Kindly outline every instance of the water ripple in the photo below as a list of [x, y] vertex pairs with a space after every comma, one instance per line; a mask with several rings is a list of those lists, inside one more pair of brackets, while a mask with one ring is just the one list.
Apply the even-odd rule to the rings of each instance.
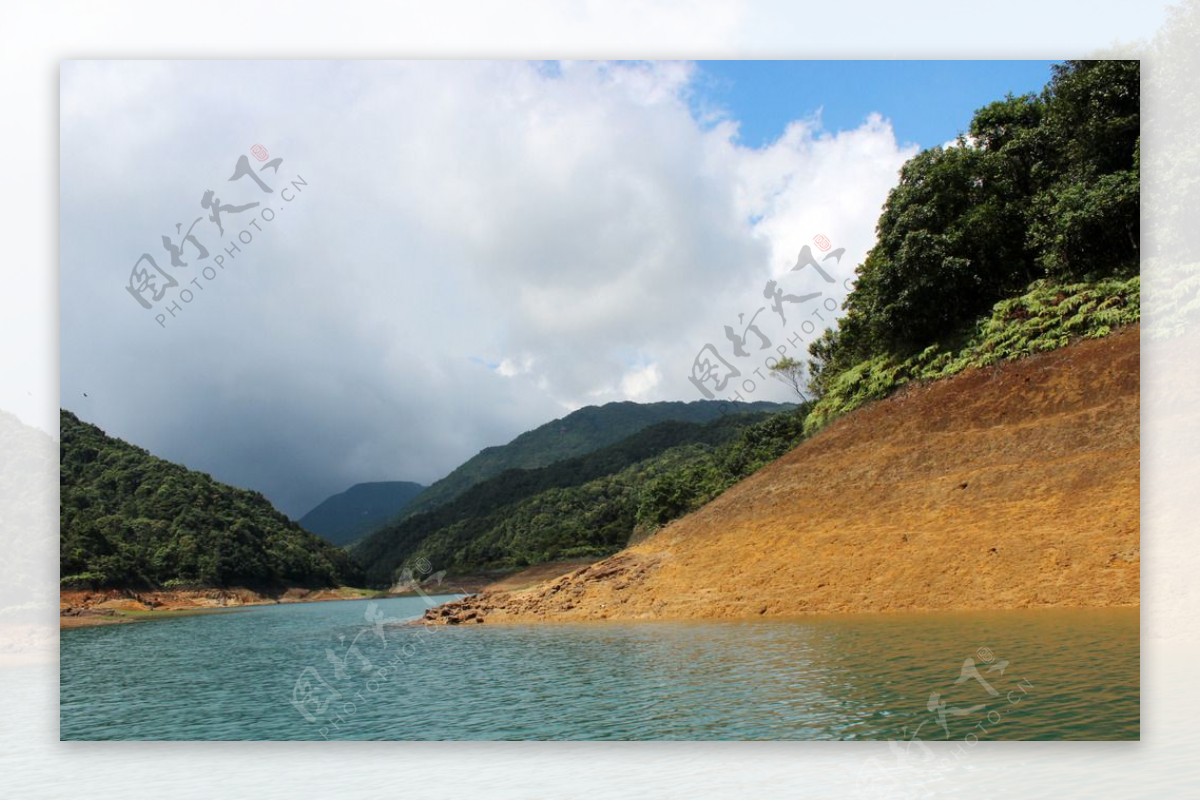
[[[742, 622], [606, 624], [541, 627], [469, 627], [429, 629], [392, 623], [376, 630], [364, 618], [365, 601], [254, 608], [233, 613], [63, 632], [61, 651], [61, 735], [63, 739], [337, 739], [508, 740], [909, 739], [1047, 739], [1136, 739], [1139, 735], [1138, 610], [867, 615]], [[374, 607], [395, 621], [421, 614], [421, 599], [389, 599]], [[302, 676], [317, 677], [306, 685], [315, 695], [296, 691]]]

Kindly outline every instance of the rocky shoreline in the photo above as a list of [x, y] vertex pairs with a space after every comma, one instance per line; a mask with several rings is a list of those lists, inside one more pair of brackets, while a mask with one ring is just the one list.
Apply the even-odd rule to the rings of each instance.
[[540, 565], [524, 569], [485, 574], [444, 577], [435, 583], [427, 582], [419, 587], [397, 587], [390, 590], [376, 590], [345, 587], [312, 589], [290, 588], [275, 592], [261, 592], [242, 587], [163, 590], [106, 589], [98, 590], [60, 590], [60, 629], [138, 622], [187, 615], [216, 613], [249, 606], [296, 603], [470, 593], [475, 595], [528, 588], [573, 567], [590, 564], [587, 560], [568, 560]]
[[378, 592], [353, 588], [327, 588], [321, 589], [291, 588], [275, 593], [263, 593], [243, 587], [179, 590], [159, 590], [137, 591], [129, 589], [85, 590], [64, 590], [60, 592], [60, 628], [68, 628], [127, 623], [191, 614], [210, 613], [251, 606], [291, 603], [349, 600], [376, 597]]

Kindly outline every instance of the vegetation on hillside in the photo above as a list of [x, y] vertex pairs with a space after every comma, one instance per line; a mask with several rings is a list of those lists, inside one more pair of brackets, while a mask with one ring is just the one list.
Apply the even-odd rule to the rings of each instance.
[[742, 430], [737, 438], [708, 452], [699, 454], [672, 469], [663, 471], [645, 485], [638, 495], [637, 524], [643, 531], [651, 531], [698, 508], [731, 486], [794, 448], [803, 439], [803, 425], [811, 406], [801, 405], [795, 409], [774, 414]]
[[795, 444], [802, 417], [791, 411], [772, 415], [731, 414], [708, 423], [666, 422], [651, 426], [615, 444], [586, 455], [531, 470], [511, 470], [474, 486], [452, 502], [385, 527], [356, 546], [353, 553], [368, 567], [368, 580], [378, 584], [390, 583], [406, 562], [424, 556], [437, 568], [459, 572], [521, 566], [556, 559], [609, 554], [626, 545], [637, 524], [652, 527], [703, 502], [734, 481], [734, 474], [773, 459]]
[[1010, 96], [978, 110], [957, 146], [927, 149], [903, 165], [899, 184], [889, 195], [878, 224], [878, 240], [859, 269], [857, 284], [846, 300], [840, 325], [810, 346], [810, 389], [818, 398], [831, 391], [847, 371], [871, 372], [878, 359], [903, 361], [932, 347], [945, 354], [970, 337], [975, 326], [1000, 302], [1020, 295], [1036, 296], [1061, 284], [1068, 295], [1078, 294], [1078, 285], [1137, 276], [1139, 251], [1139, 64], [1135, 61], [1071, 61], [1055, 66], [1049, 83], [1041, 95]]
[[279, 512], [259, 493], [224, 485], [204, 474], [158, 458], [62, 411], [60, 417], [60, 574], [63, 587], [132, 587], [155, 588], [244, 586], [256, 589], [336, 586], [360, 581], [361, 572], [346, 552], [327, 544]]
[[[372, 549], [358, 550], [374, 580], [386, 580], [405, 559], [424, 556], [438, 567], [454, 571], [516, 566], [572, 556], [602, 556], [622, 548], [639, 532], [648, 532], [693, 510], [788, 450], [832, 419], [913, 381], [937, 378], [1058, 347], [1080, 337], [1098, 337], [1139, 319], [1138, 238], [1139, 69], [1137, 62], [1111, 61], [1058, 64], [1041, 95], [1011, 96], [980, 109], [956, 146], [926, 150], [906, 163], [878, 221], [878, 241], [862, 265], [838, 326], [811, 345], [808, 387], [815, 400], [743, 427], [723, 442], [681, 442], [641, 459], [609, 461], [610, 472], [572, 470], [579, 480], [545, 481], [567, 463], [553, 464], [537, 477], [506, 473], [506, 487], [525, 486], [484, 508], [466, 492], [458, 500], [378, 534]], [[780, 370], [802, 397], [798, 363]], [[537, 430], [540, 438], [553, 430], [553, 425]]]
[[615, 443], [652, 425], [666, 421], [704, 423], [731, 413], [750, 413], [781, 410], [784, 406], [769, 402], [729, 403], [718, 401], [644, 403], [618, 402], [583, 408], [524, 433], [505, 445], [486, 448], [424, 491], [407, 506], [403, 513], [405, 517], [434, 509], [454, 499], [471, 487], [511, 469], [532, 469], [586, 454]]
[[910, 381], [944, 378], [970, 368], [986, 367], [1000, 362], [1062, 347], [1075, 339], [1103, 337], [1119, 326], [1138, 322], [1140, 313], [1140, 278], [1112, 279], [1089, 283], [1056, 286], [1044, 280], [1036, 281], [1024, 295], [997, 303], [990, 316], [978, 322], [965, 336], [933, 344], [908, 358], [884, 352], [827, 378], [821, 398], [815, 403], [803, 426], [809, 435], [836, 418], [871, 401], [884, 398]]

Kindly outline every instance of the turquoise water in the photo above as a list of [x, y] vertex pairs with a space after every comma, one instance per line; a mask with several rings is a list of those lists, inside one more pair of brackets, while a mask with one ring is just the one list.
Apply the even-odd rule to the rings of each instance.
[[355, 601], [271, 606], [134, 624], [63, 631], [61, 643], [60, 735], [63, 740], [122, 739], [177, 740], [465, 739], [894, 739], [898, 740], [1137, 739], [1139, 735], [1138, 610], [1079, 611], [1075, 610], [838, 616], [768, 621], [562, 625], [535, 627], [470, 626], [427, 629], [406, 624], [427, 607], [422, 598], [397, 598], [377, 602]]

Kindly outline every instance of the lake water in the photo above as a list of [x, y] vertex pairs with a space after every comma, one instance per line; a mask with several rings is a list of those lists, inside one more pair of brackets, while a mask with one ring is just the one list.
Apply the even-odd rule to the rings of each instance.
[[531, 627], [470, 626], [427, 629], [402, 623], [424, 612], [424, 598], [396, 598], [377, 602], [355, 601], [251, 607], [230, 612], [61, 632], [61, 734], [64, 740], [118, 739], [185, 740], [458, 739], [894, 739], [898, 740], [1137, 739], [1139, 735], [1139, 610], [1038, 610], [1007, 612], [857, 615], [762, 621], [562, 625]]

